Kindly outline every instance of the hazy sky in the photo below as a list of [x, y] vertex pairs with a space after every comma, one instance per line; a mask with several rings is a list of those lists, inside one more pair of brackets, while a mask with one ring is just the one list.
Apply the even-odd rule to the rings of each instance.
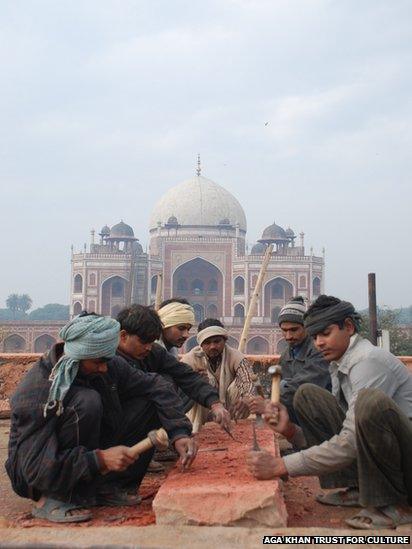
[[108, 0], [2, 0], [0, 18], [0, 121], [1, 235], [0, 308], [10, 292], [29, 293], [37, 307], [49, 302], [69, 303], [70, 245], [80, 250], [92, 229], [123, 220], [131, 225], [144, 247], [148, 238], [147, 224], [152, 207], [168, 188], [195, 174], [197, 152], [201, 154], [204, 176], [216, 181], [235, 195], [244, 207], [248, 222], [248, 242], [253, 243], [272, 221], [306, 234], [306, 245], [319, 254], [326, 247], [326, 292], [352, 300], [359, 308], [367, 305], [367, 272], [376, 271], [379, 303], [391, 306], [411, 305], [411, 298], [412, 48], [412, 2], [408, 0], [185, 0], [112, 1]]

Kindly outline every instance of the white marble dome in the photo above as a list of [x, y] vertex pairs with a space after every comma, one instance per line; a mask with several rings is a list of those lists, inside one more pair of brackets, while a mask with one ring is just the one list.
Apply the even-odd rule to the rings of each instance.
[[218, 227], [222, 220], [229, 221], [230, 225], [234, 226], [239, 222], [239, 228], [246, 232], [247, 225], [244, 211], [237, 199], [225, 189], [216, 183], [202, 176], [196, 176], [173, 187], [158, 201], [153, 210], [150, 219], [150, 230], [156, 229], [159, 222], [164, 226], [171, 217], [176, 218], [179, 226], [209, 226]]

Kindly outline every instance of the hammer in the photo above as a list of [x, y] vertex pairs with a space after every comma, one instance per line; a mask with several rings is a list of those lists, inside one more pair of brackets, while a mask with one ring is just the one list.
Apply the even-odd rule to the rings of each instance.
[[[163, 428], [157, 430], [153, 430], [149, 432], [147, 437], [137, 443], [129, 448], [132, 453], [134, 458], [137, 459], [140, 455], [153, 447], [160, 451], [165, 451], [168, 447], [168, 436], [166, 432]], [[109, 471], [102, 471], [102, 474], [107, 474]]]
[[[272, 380], [271, 393], [271, 403], [280, 403], [280, 392], [281, 370], [281, 366], [275, 365], [269, 366], [267, 371], [271, 376]], [[278, 424], [278, 420], [277, 416], [269, 419], [269, 424], [274, 426]]]

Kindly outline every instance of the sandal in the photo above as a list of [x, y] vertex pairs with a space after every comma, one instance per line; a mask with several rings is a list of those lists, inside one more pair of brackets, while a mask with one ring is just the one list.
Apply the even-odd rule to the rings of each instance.
[[[78, 505], [57, 500], [47, 497], [42, 507], [32, 507], [31, 513], [33, 517], [47, 520], [52, 522], [61, 523], [66, 523], [83, 522], [91, 519], [92, 515], [91, 512]], [[71, 515], [70, 512], [79, 509], [85, 509], [82, 514]]]
[[345, 521], [351, 527], [358, 529], [370, 529], [383, 528], [394, 529], [398, 526], [405, 524], [412, 524], [412, 507], [403, 506], [387, 505], [379, 508], [370, 507], [363, 509], [355, 516]]
[[350, 518], [345, 520], [345, 523], [353, 528], [363, 530], [373, 530], [378, 528], [387, 529], [395, 529], [396, 527], [394, 521], [383, 513], [377, 508], [369, 508], [371, 507], [363, 509], [358, 513], [354, 516]]
[[359, 501], [359, 493], [358, 488], [352, 487], [334, 492], [330, 492], [317, 495], [315, 499], [320, 503], [327, 505], [336, 506], [350, 506], [348, 507], [360, 506]]

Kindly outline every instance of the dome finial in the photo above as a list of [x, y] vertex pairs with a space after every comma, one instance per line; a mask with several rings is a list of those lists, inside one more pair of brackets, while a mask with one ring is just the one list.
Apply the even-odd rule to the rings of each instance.
[[197, 167], [196, 171], [198, 178], [201, 174], [201, 167], [200, 154], [198, 154], [197, 161]]

